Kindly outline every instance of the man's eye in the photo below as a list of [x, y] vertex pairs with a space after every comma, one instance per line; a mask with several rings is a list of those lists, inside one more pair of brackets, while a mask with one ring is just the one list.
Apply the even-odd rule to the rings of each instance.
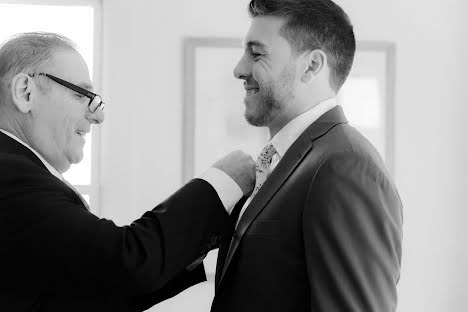
[[77, 93], [75, 93], [74, 96], [77, 100], [82, 102], [85, 101], [85, 100], [87, 97], [81, 94]]
[[256, 58], [262, 55], [259, 53], [251, 52], [251, 56], [254, 58]]

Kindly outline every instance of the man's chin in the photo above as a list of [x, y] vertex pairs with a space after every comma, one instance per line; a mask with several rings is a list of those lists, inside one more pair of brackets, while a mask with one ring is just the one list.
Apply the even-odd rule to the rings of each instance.
[[71, 166], [73, 164], [77, 164], [79, 163], [83, 160], [84, 156], [84, 154], [82, 150], [81, 151], [77, 151], [72, 155], [68, 158]]
[[244, 116], [247, 122], [251, 125], [257, 127], [261, 127], [266, 126], [265, 122], [265, 118], [262, 118], [265, 116], [260, 116], [257, 114], [251, 112], [249, 113], [246, 109]]
[[254, 108], [257, 108], [259, 104], [254, 98], [250, 97], [246, 97], [244, 98], [244, 102], [246, 110], [247, 111], [252, 111], [256, 109]]

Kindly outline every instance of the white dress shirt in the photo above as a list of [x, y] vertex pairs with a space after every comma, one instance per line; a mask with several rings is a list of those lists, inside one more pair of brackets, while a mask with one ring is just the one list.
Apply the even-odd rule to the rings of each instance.
[[216, 191], [224, 206], [226, 210], [230, 215], [236, 203], [242, 198], [243, 194], [242, 190], [235, 181], [222, 171], [216, 168], [210, 167], [201, 175], [197, 177], [206, 181], [211, 184]]
[[[265, 145], [271, 142], [277, 152], [272, 158], [272, 162], [269, 168], [268, 176], [272, 172], [290, 147], [307, 128], [324, 114], [333, 108], [337, 105], [335, 98], [331, 98], [320, 103], [303, 113], [293, 119], [285, 126], [271, 139], [269, 139]], [[252, 200], [252, 195], [246, 201], [239, 215], [236, 226], [241, 218], [242, 215]]]

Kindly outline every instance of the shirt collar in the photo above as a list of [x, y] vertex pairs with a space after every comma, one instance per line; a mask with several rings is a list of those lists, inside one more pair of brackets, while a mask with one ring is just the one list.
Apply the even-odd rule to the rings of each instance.
[[22, 141], [17, 137], [6, 130], [0, 129], [0, 133], [1, 132], [18, 142], [33, 152], [41, 161], [49, 171], [50, 173], [59, 179], [63, 181], [64, 180], [61, 174], [51, 165], [36, 151], [32, 148]]
[[335, 98], [330, 98], [320, 103], [294, 118], [275, 135], [270, 141], [275, 148], [279, 157], [282, 158], [283, 156], [289, 148], [296, 140], [306, 129], [309, 126], [318, 119], [324, 114], [331, 109], [335, 107], [337, 103]]

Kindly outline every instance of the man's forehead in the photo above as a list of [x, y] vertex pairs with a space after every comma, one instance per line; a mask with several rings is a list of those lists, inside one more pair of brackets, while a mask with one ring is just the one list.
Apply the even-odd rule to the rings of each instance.
[[279, 32], [281, 28], [284, 23], [284, 19], [276, 17], [270, 16], [259, 16], [253, 18], [249, 29], [243, 41], [244, 48], [258, 47], [261, 48], [267, 48], [280, 36]]
[[50, 65], [50, 68], [44, 70], [49, 74], [50, 74], [74, 84], [88, 90], [93, 91], [93, 85], [90, 79], [89, 74], [88, 68], [84, 60], [81, 55], [74, 51], [58, 51], [54, 53], [53, 60]]

